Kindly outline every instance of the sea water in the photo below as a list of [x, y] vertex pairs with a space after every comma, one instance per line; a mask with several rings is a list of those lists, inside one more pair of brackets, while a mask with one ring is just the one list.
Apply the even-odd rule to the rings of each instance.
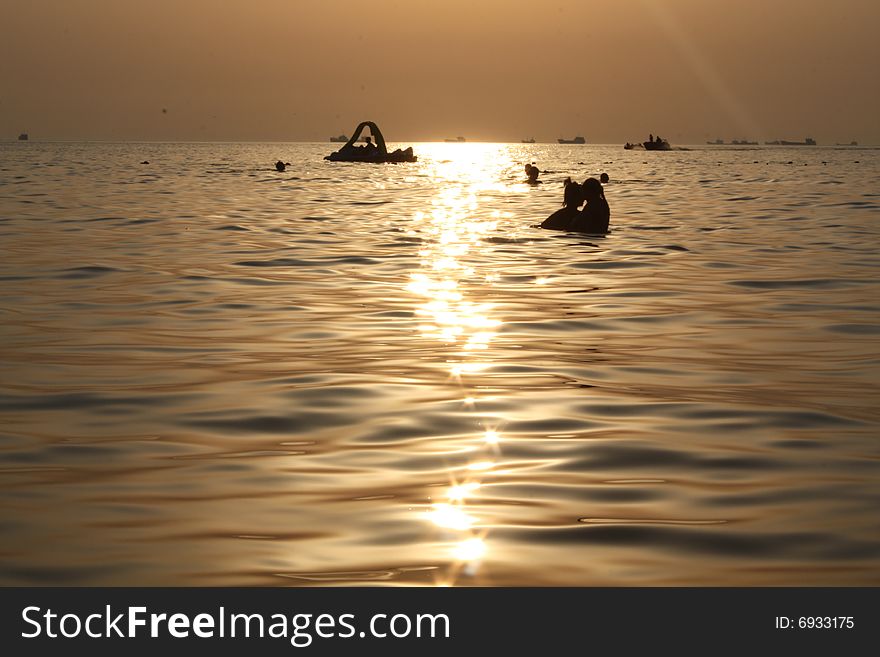
[[[880, 151], [874, 149], [702, 147], [668, 152], [625, 151], [619, 146], [414, 144], [417, 164], [373, 165], [324, 162], [330, 144], [27, 143], [0, 143], [0, 583], [8, 585], [721, 585], [880, 584], [880, 410], [878, 406]], [[561, 206], [563, 178], [583, 179], [605, 171], [612, 230], [606, 237], [558, 233], [532, 227]], [[541, 167], [540, 186], [525, 185], [524, 163]]]

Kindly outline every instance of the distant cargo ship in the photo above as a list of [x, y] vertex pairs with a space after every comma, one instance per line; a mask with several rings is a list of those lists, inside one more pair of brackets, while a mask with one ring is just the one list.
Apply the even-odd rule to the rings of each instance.
[[710, 145], [726, 145], [745, 146], [758, 145], [758, 142], [752, 142], [745, 140], [737, 140], [735, 139], [728, 143], [721, 139], [717, 139], [714, 141], [707, 141], [706, 143]]
[[814, 139], [807, 137], [804, 141], [800, 142], [790, 141], [785, 140], [765, 141], [765, 145], [786, 146], [814, 146], [818, 144]]
[[573, 139], [569, 140], [562, 138], [558, 138], [558, 144], [584, 144], [587, 142], [583, 136], [577, 136]]
[[858, 146], [858, 142], [856, 141], [852, 141], [848, 143], [837, 143], [836, 146]]
[[465, 137], [460, 136], [456, 138], [446, 138], [444, 141], [448, 143], [457, 143], [466, 142], [466, 141]]
[[535, 139], [533, 137], [529, 139], [523, 139], [522, 138], [521, 143], [532, 144], [536, 143]]

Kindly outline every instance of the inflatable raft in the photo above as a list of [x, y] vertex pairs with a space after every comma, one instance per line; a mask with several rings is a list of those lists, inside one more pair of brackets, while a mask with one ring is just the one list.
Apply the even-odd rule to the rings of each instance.
[[[392, 152], [388, 152], [384, 137], [376, 124], [370, 121], [366, 121], [359, 124], [351, 138], [338, 150], [325, 157], [324, 160], [339, 162], [384, 163], [417, 162], [417, 158], [413, 153], [412, 146], [405, 149], [397, 149]], [[355, 146], [365, 128], [369, 128], [373, 141], [367, 140], [366, 144], [359, 146]]]

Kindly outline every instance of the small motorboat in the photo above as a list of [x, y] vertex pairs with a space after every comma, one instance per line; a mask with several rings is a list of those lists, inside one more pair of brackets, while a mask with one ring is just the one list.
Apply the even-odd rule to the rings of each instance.
[[[325, 160], [337, 162], [386, 163], [416, 162], [417, 158], [413, 153], [412, 147], [388, 152], [384, 137], [376, 124], [370, 121], [366, 121], [359, 124], [352, 137], [338, 150], [325, 157]], [[355, 146], [365, 128], [369, 128], [373, 139], [367, 138], [365, 146]]]
[[18, 140], [21, 141], [26, 141], [30, 138], [29, 137], [28, 133], [22, 133], [18, 136]]
[[643, 142], [643, 146], [645, 150], [654, 151], [668, 151], [672, 150], [671, 146], [667, 140], [659, 138], [654, 139], [656, 140]]
[[536, 143], [535, 138], [533, 137], [529, 139], [523, 139], [522, 138], [521, 143], [528, 144], [532, 144]]

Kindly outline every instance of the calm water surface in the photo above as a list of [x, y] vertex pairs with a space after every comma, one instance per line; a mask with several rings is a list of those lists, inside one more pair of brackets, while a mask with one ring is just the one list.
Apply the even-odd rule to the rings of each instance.
[[[880, 412], [878, 408], [880, 309], [880, 150], [822, 148], [706, 148], [666, 153], [625, 152], [617, 146], [415, 144], [419, 163], [377, 166], [323, 162], [326, 144], [0, 144], [0, 584], [278, 585], [725, 585], [880, 584]], [[613, 232], [604, 239], [531, 228], [560, 206], [563, 177], [580, 179], [607, 170]], [[550, 171], [535, 189], [523, 184], [526, 160]], [[292, 164], [285, 174], [272, 169], [279, 157]]]

